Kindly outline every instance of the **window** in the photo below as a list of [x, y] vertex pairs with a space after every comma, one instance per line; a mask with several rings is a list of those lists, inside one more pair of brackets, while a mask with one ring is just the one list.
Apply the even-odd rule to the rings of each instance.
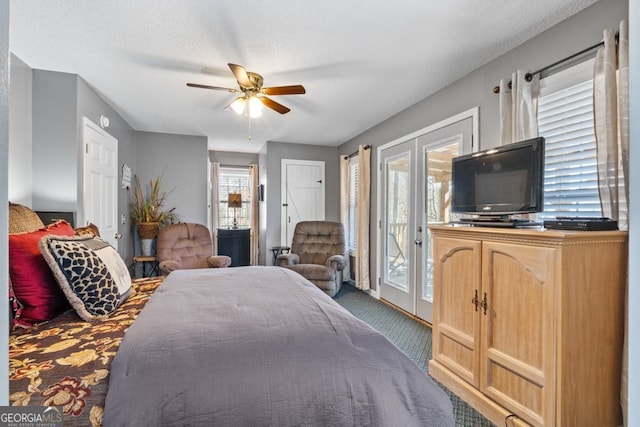
[[545, 137], [545, 166], [544, 211], [538, 215], [538, 220], [553, 219], [557, 216], [589, 216], [598, 217], [602, 215], [599, 201], [595, 136], [593, 126], [593, 60], [589, 60], [542, 80], [538, 108], [538, 117], [539, 135]]
[[358, 165], [357, 156], [350, 158], [349, 167], [349, 220], [347, 248], [350, 254], [354, 255], [357, 247], [356, 232], [356, 225], [357, 219], [356, 217], [357, 201], [358, 171]]
[[[220, 172], [218, 189], [219, 207], [218, 228], [232, 228], [235, 216], [238, 228], [249, 228], [251, 223], [250, 212], [251, 201], [250, 198], [251, 194], [250, 187], [250, 171], [246, 168], [229, 168], [221, 167]], [[229, 194], [240, 193], [242, 197], [242, 208], [229, 208], [228, 205]]]

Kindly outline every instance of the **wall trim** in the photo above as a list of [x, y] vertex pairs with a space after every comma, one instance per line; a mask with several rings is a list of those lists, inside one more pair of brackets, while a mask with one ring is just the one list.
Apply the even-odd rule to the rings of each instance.
[[479, 145], [479, 107], [477, 106], [472, 108], [418, 130], [377, 147], [378, 159], [382, 150], [390, 148], [397, 145], [447, 126], [472, 117], [473, 128], [472, 135], [472, 142], [473, 152], [478, 151]]

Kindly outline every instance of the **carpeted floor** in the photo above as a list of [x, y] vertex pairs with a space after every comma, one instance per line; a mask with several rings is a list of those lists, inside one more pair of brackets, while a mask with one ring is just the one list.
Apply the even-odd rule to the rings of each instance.
[[[354, 315], [382, 333], [408, 356], [417, 363], [422, 370], [428, 373], [428, 363], [432, 355], [432, 337], [430, 328], [385, 304], [345, 283], [334, 299]], [[495, 426], [458, 397], [443, 387], [451, 398], [457, 426], [473, 426], [491, 427]]]

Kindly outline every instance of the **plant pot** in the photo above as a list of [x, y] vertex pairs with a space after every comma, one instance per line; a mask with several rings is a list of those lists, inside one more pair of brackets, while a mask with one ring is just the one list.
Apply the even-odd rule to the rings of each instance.
[[144, 223], [138, 223], [137, 228], [140, 239], [153, 239], [157, 236], [159, 228], [159, 223], [155, 222], [146, 222]]
[[153, 256], [153, 243], [154, 239], [140, 239], [141, 247], [141, 252], [142, 256]]

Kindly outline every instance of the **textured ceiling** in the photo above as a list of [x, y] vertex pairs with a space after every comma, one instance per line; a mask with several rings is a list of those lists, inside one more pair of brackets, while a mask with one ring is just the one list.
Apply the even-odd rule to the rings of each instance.
[[[32, 68], [77, 73], [137, 130], [207, 136], [211, 150], [258, 152], [265, 141], [337, 146], [431, 94], [587, 6], [596, 0], [451, 0], [443, 1], [405, 0], [329, 0], [315, 1], [289, 0], [101, 0], [12, 0], [10, 6], [10, 50]], [[227, 62], [240, 64], [264, 77], [266, 86], [303, 84], [307, 94], [272, 97], [293, 110], [284, 116], [267, 109], [262, 117], [252, 120], [252, 141], [248, 143], [249, 120], [223, 109], [235, 98], [235, 94], [185, 87], [187, 82], [226, 87], [238, 87], [228, 67]]]

